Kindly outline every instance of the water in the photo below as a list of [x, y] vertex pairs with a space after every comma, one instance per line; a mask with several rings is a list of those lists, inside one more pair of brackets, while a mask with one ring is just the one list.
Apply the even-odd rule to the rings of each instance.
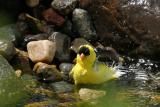
[[[75, 102], [71, 100], [67, 99], [66, 101], [70, 101], [75, 104], [77, 105], [72, 107], [160, 107], [160, 87], [159, 89], [160, 85], [159, 73], [158, 73], [160, 69], [160, 63], [156, 62], [146, 59], [137, 59], [125, 58], [125, 63], [121, 64], [111, 63], [113, 62], [107, 63], [111, 66], [114, 67], [114, 68], [119, 76], [118, 80], [110, 81], [109, 82], [99, 85], [86, 85], [78, 86], [77, 89], [83, 88], [87, 88], [97, 90], [101, 90], [107, 92], [104, 96], [97, 99], [95, 99], [87, 101], [79, 101], [79, 97]], [[0, 103], [0, 107], [2, 106], [5, 107], [11, 106], [12, 107], [20, 107], [24, 104], [28, 104], [28, 102], [37, 101], [37, 102], [41, 101], [41, 99], [42, 95], [33, 97], [28, 96], [27, 92], [23, 89], [23, 86], [22, 81], [18, 80], [16, 81], [12, 79], [11, 83], [8, 79], [6, 82], [2, 81], [0, 82], [4, 84], [0, 90], [0, 96], [1, 94], [0, 102], [4, 102], [5, 103]], [[26, 78], [22, 78], [23, 82], [25, 81], [24, 85], [31, 85], [31, 82], [26, 82], [33, 79], [26, 77]], [[56, 95], [56, 97], [51, 98], [48, 100], [60, 102]], [[6, 92], [2, 93], [2, 92], [4, 88]], [[42, 97], [42, 101], [46, 98], [44, 96], [44, 99]], [[8, 80], [10, 84], [6, 83]], [[78, 92], [78, 90], [75, 91]], [[9, 87], [11, 86], [12, 88]]]
[[151, 89], [150, 87], [155, 83], [149, 83], [150, 79], [151, 79], [150, 74], [154, 74], [153, 75], [158, 72], [159, 68], [159, 63], [150, 61], [151, 60], [140, 59], [136, 60], [132, 59], [129, 59], [124, 65], [118, 64], [114, 67], [119, 75], [120, 76], [118, 80], [108, 82], [102, 85], [94, 86], [81, 86], [86, 88], [86, 87], [91, 89], [102, 90], [106, 92], [106, 95], [101, 98], [100, 98], [95, 101], [90, 101], [93, 103], [85, 103], [79, 106], [82, 107], [160, 107], [160, 93], [156, 91], [158, 90], [153, 90], [153, 86]]

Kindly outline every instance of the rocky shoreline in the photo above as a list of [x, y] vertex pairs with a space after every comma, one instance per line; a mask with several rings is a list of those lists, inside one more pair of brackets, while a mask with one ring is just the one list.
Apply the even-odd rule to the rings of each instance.
[[[132, 56], [140, 59], [141, 57], [155, 59], [159, 62], [160, 54], [160, 34], [159, 30], [160, 20], [159, 18], [160, 14], [158, 5], [145, 4], [141, 4], [131, 3], [131, 1], [119, 0], [121, 1], [113, 0], [52, 0], [25, 0], [25, 2], [21, 3], [22, 7], [15, 7], [20, 9], [14, 13], [13, 17], [16, 18], [16, 23], [10, 24], [0, 27], [0, 57], [5, 61], [1, 61], [9, 67], [11, 74], [15, 75], [24, 82], [27, 74], [31, 80], [35, 84], [30, 86], [30, 82], [24, 85], [24, 90], [19, 90], [22, 92], [27, 89], [33, 94], [32, 97], [40, 97], [31, 99], [24, 107], [51, 107], [55, 106], [62, 107], [74, 106], [74, 103], [77, 98], [80, 104], [82, 100], [88, 101], [105, 95], [105, 92], [101, 91], [86, 89], [80, 89], [79, 93], [73, 93], [74, 87], [68, 74], [74, 65], [74, 60], [76, 56], [76, 52], [80, 45], [89, 44], [99, 49], [99, 60], [105, 61], [112, 60], [117, 62], [120, 61], [119, 56], [122, 55]], [[0, 6], [10, 12], [12, 6], [7, 4], [10, 0], [5, 2], [6, 7]], [[59, 99], [51, 102], [52, 97], [58, 98]], [[5, 71], [7, 67], [0, 67]], [[157, 12], [153, 10], [157, 8]], [[5, 84], [2, 80], [1, 84]], [[16, 6], [16, 3], [11, 5]], [[34, 85], [36, 84], [41, 84], [42, 85]], [[85, 93], [90, 93], [86, 95]], [[2, 0], [0, 2], [1, 5]]]

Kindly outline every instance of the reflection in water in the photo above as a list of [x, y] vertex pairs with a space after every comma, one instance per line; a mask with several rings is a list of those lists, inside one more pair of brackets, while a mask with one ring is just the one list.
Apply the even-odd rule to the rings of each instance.
[[81, 104], [80, 107], [159, 107], [160, 101], [160, 99], [157, 100], [157, 98], [160, 98], [159, 93], [151, 90], [147, 87], [150, 87], [150, 84], [148, 84], [149, 79], [150, 81], [150, 76], [149, 74], [153, 71], [155, 71], [159, 69], [158, 63], [153, 62], [149, 60], [139, 59], [138, 60], [130, 59], [126, 64], [120, 65], [116, 65], [115, 68], [120, 76], [120, 78], [119, 79], [115, 81], [111, 81], [106, 83], [102, 85], [92, 86], [82, 86], [83, 88], [85, 87], [93, 89], [102, 90], [106, 91], [106, 95], [103, 97], [95, 101], [90, 101], [93, 103]]

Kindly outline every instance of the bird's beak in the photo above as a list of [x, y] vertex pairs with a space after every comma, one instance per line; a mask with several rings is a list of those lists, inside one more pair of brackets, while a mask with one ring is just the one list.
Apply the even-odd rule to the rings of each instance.
[[81, 60], [83, 60], [85, 55], [82, 53], [80, 55]]

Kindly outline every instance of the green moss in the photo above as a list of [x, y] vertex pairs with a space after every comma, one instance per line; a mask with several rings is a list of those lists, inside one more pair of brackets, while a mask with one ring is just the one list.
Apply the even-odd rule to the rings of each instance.
[[20, 79], [16, 78], [16, 76], [15, 76], [13, 68], [11, 67], [5, 58], [3, 58], [0, 54], [0, 107], [16, 107], [20, 106], [27, 97], [28, 95], [24, 88], [25, 86], [24, 82]]

